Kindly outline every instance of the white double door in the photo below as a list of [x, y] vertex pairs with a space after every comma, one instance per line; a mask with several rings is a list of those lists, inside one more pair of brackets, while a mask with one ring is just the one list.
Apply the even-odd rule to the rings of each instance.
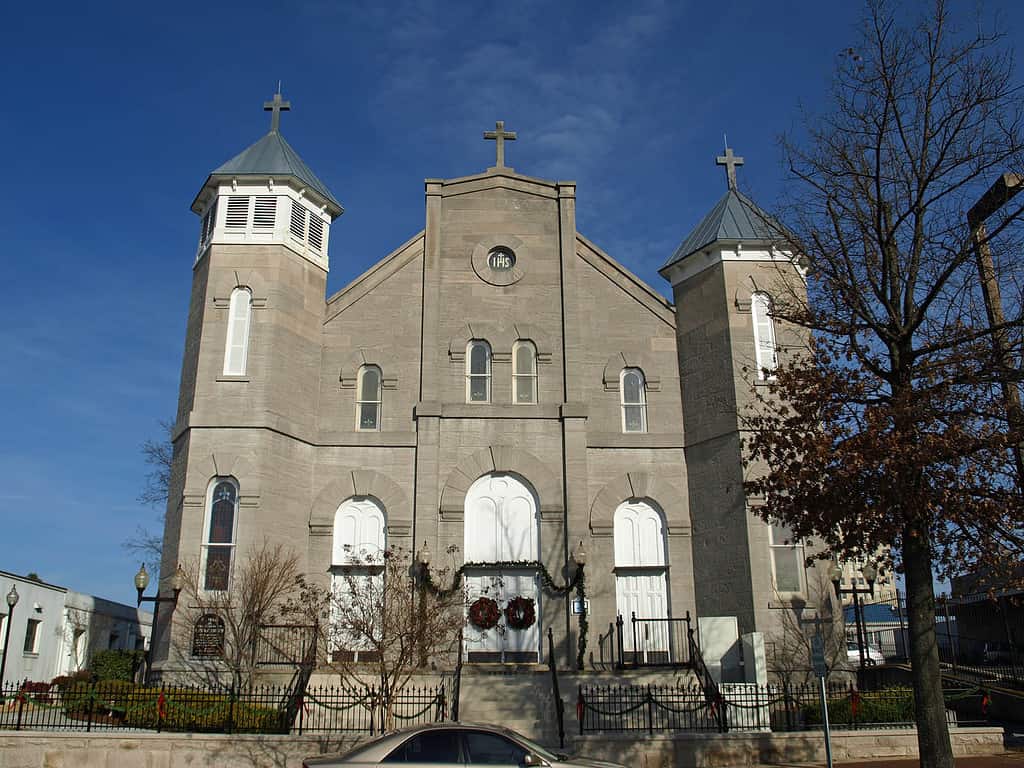
[[[535, 569], [493, 565], [536, 562], [539, 555], [538, 505], [534, 493], [518, 476], [505, 473], [493, 473], [479, 478], [467, 492], [464, 522], [464, 557], [466, 563], [480, 563], [480, 567], [467, 569], [466, 578], [469, 606], [482, 595], [495, 600], [501, 613], [498, 626], [483, 631], [467, 620], [464, 648], [467, 661], [516, 662], [536, 662], [540, 659], [541, 643], [540, 619], [541, 611], [538, 576]], [[505, 612], [509, 602], [517, 596], [534, 600], [535, 621], [529, 628], [519, 629], [507, 626]]]
[[634, 615], [639, 619], [668, 619], [668, 601], [665, 569], [661, 568], [633, 569], [619, 569], [616, 575], [616, 601], [618, 612], [623, 617], [623, 647], [626, 652], [637, 652], [643, 661], [650, 662], [669, 661], [670, 637], [669, 621], [631, 621]]

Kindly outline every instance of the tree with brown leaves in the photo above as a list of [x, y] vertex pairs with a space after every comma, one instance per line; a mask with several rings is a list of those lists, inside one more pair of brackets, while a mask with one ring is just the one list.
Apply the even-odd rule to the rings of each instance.
[[807, 269], [807, 289], [773, 297], [773, 317], [808, 330], [809, 348], [787, 356], [769, 392], [759, 392], [760, 409], [747, 423], [750, 466], [749, 494], [764, 497], [763, 517], [783, 521], [797, 535], [825, 543], [824, 556], [863, 560], [881, 550], [905, 579], [920, 756], [924, 767], [952, 768], [936, 640], [933, 578], [973, 569], [997, 574], [1021, 557], [1024, 510], [1013, 450], [1023, 435], [1008, 417], [1004, 386], [1019, 387], [1021, 346], [1020, 200], [1012, 200], [990, 215], [984, 234], [1007, 305], [1004, 319], [994, 326], [985, 310], [966, 214], [998, 176], [1024, 171], [1024, 113], [1009, 51], [979, 23], [966, 32], [955, 31], [942, 0], [919, 23], [903, 27], [895, 10], [880, 0], [869, 3], [860, 43], [839, 56], [832, 112], [807, 121], [807, 140], [783, 140], [795, 186], [793, 204], [779, 215], [789, 229], [778, 236]]

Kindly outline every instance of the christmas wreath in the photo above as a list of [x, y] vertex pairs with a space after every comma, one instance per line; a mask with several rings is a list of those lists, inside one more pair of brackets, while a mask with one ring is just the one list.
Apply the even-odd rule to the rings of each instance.
[[519, 630], [525, 630], [534, 624], [536, 619], [535, 604], [534, 599], [521, 596], [518, 596], [510, 600], [505, 610], [506, 622], [509, 627]]
[[469, 609], [469, 618], [472, 624], [481, 629], [490, 629], [496, 626], [500, 618], [501, 613], [496, 601], [488, 597], [480, 597], [472, 603]]

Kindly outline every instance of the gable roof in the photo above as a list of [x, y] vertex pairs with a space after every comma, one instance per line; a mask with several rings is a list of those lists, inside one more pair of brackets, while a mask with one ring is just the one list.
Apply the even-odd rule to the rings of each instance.
[[696, 227], [690, 233], [660, 269], [662, 271], [716, 241], [749, 242], [767, 243], [777, 239], [781, 228], [775, 221], [748, 197], [737, 190], [730, 189]]
[[214, 170], [210, 176], [243, 176], [247, 175], [274, 176], [293, 176], [305, 184], [338, 209], [343, 210], [341, 205], [330, 192], [325, 184], [319, 179], [278, 131], [271, 131], [237, 155]]

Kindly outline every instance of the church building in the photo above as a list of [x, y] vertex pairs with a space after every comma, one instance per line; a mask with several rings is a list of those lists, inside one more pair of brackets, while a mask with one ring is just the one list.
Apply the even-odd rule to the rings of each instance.
[[[266, 539], [297, 552], [304, 573], [328, 587], [352, 551], [398, 547], [444, 562], [454, 544], [471, 592], [500, 575], [499, 606], [520, 595], [535, 600], [537, 620], [522, 630], [464, 635], [465, 663], [541, 662], [543, 638], [551, 627], [561, 666], [574, 667], [580, 605], [543, 591], [537, 562], [561, 584], [575, 573], [574, 552], [585, 552], [589, 656], [617, 618], [735, 617], [739, 632], [775, 632], [779, 612], [808, 595], [803, 549], [784, 529], [761, 522], [744, 493], [740, 413], [790, 343], [769, 312], [778, 282], [803, 280], [788, 253], [776, 249], [763, 212], [736, 188], [737, 156], [725, 151], [726, 189], [701, 222], [680, 222], [681, 244], [659, 270], [673, 290], [669, 302], [576, 228], [576, 184], [521, 175], [504, 162], [513, 134], [500, 122], [483, 137], [496, 143], [495, 165], [473, 175], [425, 179], [425, 226], [332, 296], [326, 296], [331, 227], [342, 225], [343, 207], [281, 134], [280, 114], [290, 106], [275, 95], [269, 133], [209, 174], [191, 205], [200, 222], [183, 359], [163, 560], [164, 579], [182, 562], [198, 563], [201, 590], [230, 591], [235, 563]], [[161, 613], [155, 661], [169, 660], [171, 644], [189, 646]], [[670, 638], [655, 633], [640, 652], [671, 654]]]

